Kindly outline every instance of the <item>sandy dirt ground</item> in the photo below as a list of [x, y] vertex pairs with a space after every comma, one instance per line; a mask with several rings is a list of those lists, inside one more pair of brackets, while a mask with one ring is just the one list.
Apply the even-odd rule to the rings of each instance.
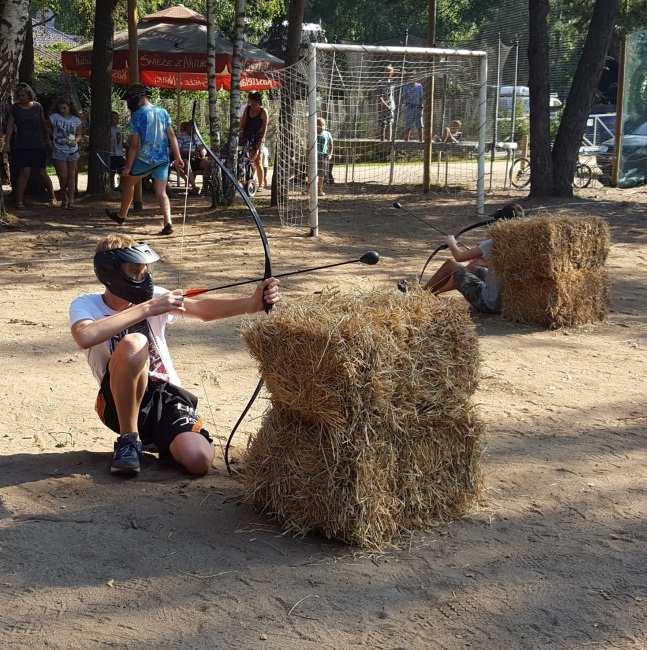
[[[68, 335], [67, 308], [76, 294], [97, 290], [90, 261], [97, 238], [112, 231], [100, 204], [82, 203], [74, 213], [37, 207], [24, 213], [14, 228], [0, 228], [0, 528], [0, 648], [387, 648], [647, 648], [647, 405], [645, 391], [647, 372], [647, 192], [599, 190], [587, 191], [563, 213], [604, 215], [612, 226], [612, 311], [606, 323], [553, 333], [508, 323], [494, 317], [476, 319], [482, 350], [482, 378], [476, 398], [488, 427], [483, 460], [484, 486], [480, 507], [463, 519], [412, 535], [398, 550], [376, 555], [320, 538], [291, 539], [278, 526], [239, 502], [240, 486], [225, 473], [220, 447], [256, 383], [257, 371], [240, 338], [238, 319], [217, 323], [179, 322], [167, 334], [184, 384], [200, 396], [203, 414], [217, 440], [215, 467], [206, 478], [194, 480], [149, 456], [140, 478], [120, 481], [106, 473], [114, 435], [101, 425], [92, 409], [96, 388], [83, 354]], [[472, 221], [470, 201], [444, 194], [375, 194], [368, 188], [358, 197], [329, 196], [322, 202], [320, 239], [282, 228], [263, 195], [258, 201], [268, 225], [276, 272], [352, 258], [373, 247], [384, 255], [379, 267], [351, 267], [283, 281], [283, 300], [290, 303], [330, 282], [343, 287], [376, 285], [391, 289], [398, 279], [416, 274], [438, 235], [388, 206], [396, 198], [451, 232]], [[262, 273], [263, 259], [258, 238], [244, 209], [210, 212], [200, 198], [190, 199], [186, 228], [166, 239], [155, 236], [161, 220], [152, 206], [129, 220], [125, 230], [149, 242], [164, 256], [155, 273], [158, 283], [169, 288], [216, 284]], [[235, 440], [240, 454], [267, 401], [260, 400]], [[507, 200], [503, 195], [490, 198], [495, 208]]]

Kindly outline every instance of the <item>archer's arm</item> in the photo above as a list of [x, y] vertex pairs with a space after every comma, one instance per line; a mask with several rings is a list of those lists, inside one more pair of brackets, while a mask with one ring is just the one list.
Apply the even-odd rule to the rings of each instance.
[[268, 278], [259, 285], [250, 297], [234, 299], [225, 299], [212, 296], [204, 296], [196, 298], [185, 298], [184, 305], [186, 315], [205, 321], [209, 321], [262, 311], [266, 304], [272, 305], [279, 301], [279, 280], [272, 278]]
[[183, 299], [181, 290], [175, 290], [140, 304], [133, 305], [111, 316], [97, 320], [86, 319], [75, 322], [71, 328], [72, 336], [79, 347], [86, 349], [103, 342], [118, 334], [127, 328], [149, 317], [166, 313], [172, 311], [184, 311], [182, 305]]
[[478, 259], [483, 257], [483, 254], [481, 250], [478, 246], [467, 249], [460, 249], [454, 236], [451, 235], [446, 238], [446, 243], [455, 261], [462, 262]]

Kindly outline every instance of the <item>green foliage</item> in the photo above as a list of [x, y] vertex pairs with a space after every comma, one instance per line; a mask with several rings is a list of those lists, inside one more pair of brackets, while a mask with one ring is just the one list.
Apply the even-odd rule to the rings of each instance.
[[647, 101], [647, 31], [631, 33], [627, 37], [627, 45], [625, 63], [625, 85], [624, 108], [626, 122], [634, 117], [639, 124], [645, 121]]
[[[57, 96], [62, 92], [61, 83], [62, 67], [60, 57], [60, 52], [70, 47], [65, 43], [56, 43], [47, 46], [46, 50], [51, 53], [51, 56], [41, 56], [37, 51], [34, 55], [34, 73], [33, 84], [36, 94], [40, 97], [47, 97], [52, 98]], [[70, 80], [78, 96], [83, 96], [87, 94], [87, 84], [84, 80], [74, 77]]]
[[[56, 14], [56, 26], [66, 33], [79, 35], [91, 40], [94, 30], [95, 1], [90, 0], [32, 0], [32, 14], [48, 8]], [[269, 28], [273, 20], [285, 18], [287, 9], [286, 0], [251, 0], [247, 6], [247, 24], [246, 39], [256, 43]], [[234, 3], [230, 0], [217, 0], [217, 18], [219, 29], [227, 35], [231, 35], [234, 21]], [[141, 0], [137, 3], [139, 15], [143, 16], [178, 4], [171, 0]], [[127, 4], [123, 0], [118, 3], [115, 13], [115, 26], [118, 31], [127, 28]], [[184, 0], [183, 4], [193, 10], [205, 15], [206, 11], [206, 0]]]
[[[317, 22], [321, 21], [329, 41], [336, 42], [347, 39], [359, 43], [373, 43], [398, 38], [403, 39], [405, 31], [409, 29], [409, 34], [426, 39], [428, 19], [428, 3], [422, 3], [417, 0], [395, 0], [377, 5], [371, 0], [313, 0], [306, 9], [306, 20]], [[474, 36], [490, 11], [492, 3], [486, 0], [439, 0], [437, 4], [437, 43], [465, 42]]]

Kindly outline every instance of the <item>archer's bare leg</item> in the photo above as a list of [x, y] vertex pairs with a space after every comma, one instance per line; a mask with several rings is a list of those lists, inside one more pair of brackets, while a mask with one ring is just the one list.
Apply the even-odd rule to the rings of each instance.
[[456, 270], [462, 266], [453, 260], [446, 260], [433, 275], [425, 285], [425, 289], [430, 289], [440, 282], [443, 278], [447, 278], [451, 276], [455, 270]]
[[140, 404], [148, 383], [149, 354], [147, 337], [142, 334], [132, 333], [126, 335], [118, 344], [110, 359], [109, 365], [110, 375], [110, 389], [114, 400], [119, 422], [120, 434], [138, 432], [138, 417]]
[[182, 465], [190, 474], [201, 476], [206, 474], [211, 466], [214, 454], [214, 448], [201, 434], [191, 431], [187, 431], [179, 434], [174, 438], [169, 447], [171, 454], [175, 461]]
[[430, 287], [434, 295], [450, 291], [457, 289], [457, 284], [452, 274], [443, 282], [443, 279], [439, 280], [439, 286]]

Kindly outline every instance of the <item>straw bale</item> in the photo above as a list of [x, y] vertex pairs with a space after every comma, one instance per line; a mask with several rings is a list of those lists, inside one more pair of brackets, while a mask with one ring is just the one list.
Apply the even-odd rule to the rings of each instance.
[[605, 264], [609, 249], [609, 228], [605, 221], [596, 217], [577, 218], [567, 217], [553, 217], [545, 215], [530, 219], [501, 221], [491, 226], [490, 233], [493, 240], [493, 259], [496, 272], [502, 283], [503, 316], [514, 321], [540, 325], [551, 328], [568, 327], [603, 320], [608, 312], [609, 298], [609, 284]]
[[299, 535], [315, 532], [367, 548], [380, 549], [390, 544], [398, 532], [425, 529], [436, 523], [462, 516], [469, 508], [477, 495], [480, 484], [479, 459], [483, 426], [470, 405], [461, 418], [446, 419], [424, 417], [408, 420], [404, 432], [358, 423], [349, 429], [305, 422], [297, 413], [272, 407], [265, 416], [261, 428], [250, 441], [245, 461], [244, 477], [247, 501], [254, 503], [260, 510], [279, 519], [288, 532]]
[[609, 284], [606, 269], [585, 270], [556, 273], [553, 278], [539, 278], [530, 280], [522, 277], [505, 278], [503, 288], [503, 316], [513, 321], [540, 325], [550, 328], [571, 327], [604, 320], [609, 310]]
[[561, 272], [586, 269], [597, 269], [604, 266], [608, 254], [610, 238], [608, 224], [603, 219], [596, 217], [560, 217], [545, 215], [527, 219], [500, 220], [490, 227], [490, 235], [494, 241], [493, 251], [495, 267], [500, 275], [509, 274], [527, 274], [531, 277], [552, 277]]
[[243, 335], [253, 356], [258, 362], [273, 404], [300, 413], [304, 419], [342, 427], [369, 412], [397, 426], [403, 411], [414, 412], [445, 401], [448, 409], [461, 404], [474, 392], [478, 378], [478, 343], [466, 307], [456, 301], [441, 300], [424, 291], [416, 291], [406, 294], [395, 292], [371, 292], [367, 294], [346, 294], [330, 293], [305, 299], [286, 308], [274, 311], [268, 318], [243, 323]]
[[244, 326], [244, 336], [260, 365], [269, 390], [272, 406], [248, 446], [244, 475], [247, 500], [281, 520], [287, 531], [298, 534], [315, 532], [375, 550], [390, 544], [399, 531], [423, 528], [462, 515], [478, 493], [481, 424], [470, 401], [477, 384], [479, 354], [473, 326], [463, 304], [419, 291], [408, 294], [375, 292], [363, 296], [334, 294], [310, 298]]

